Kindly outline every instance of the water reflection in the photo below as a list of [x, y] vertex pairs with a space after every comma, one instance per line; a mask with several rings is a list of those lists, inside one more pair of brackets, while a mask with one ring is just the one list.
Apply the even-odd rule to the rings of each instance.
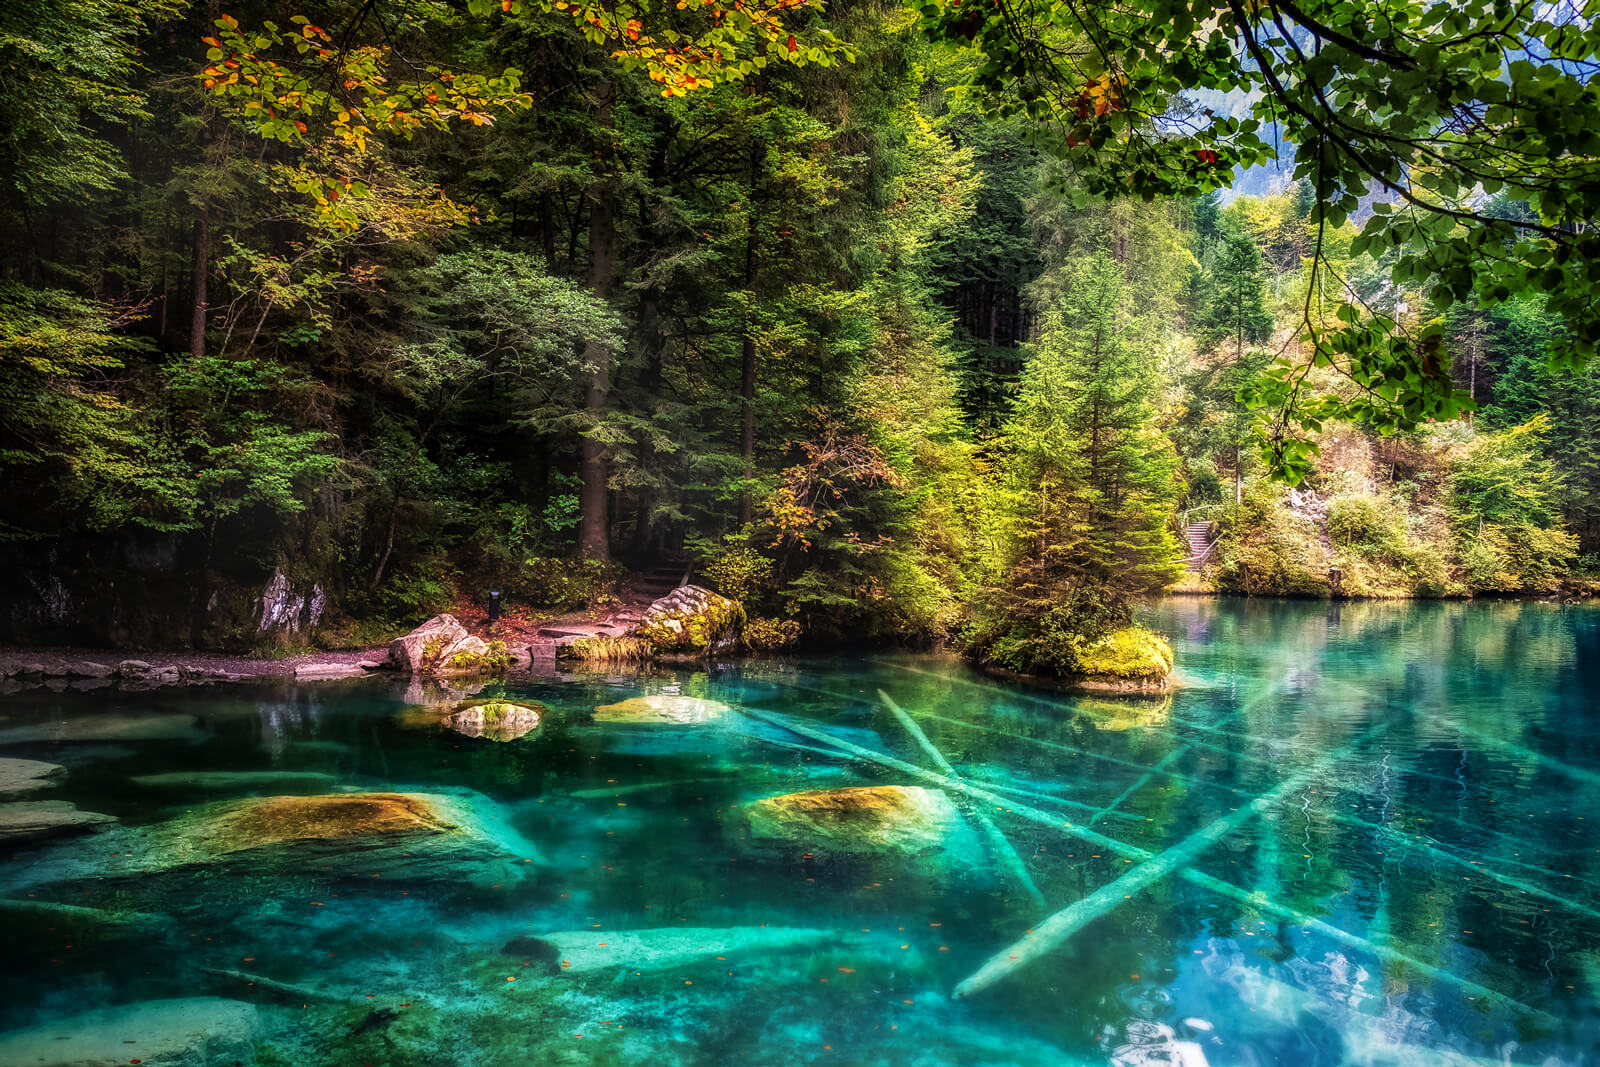
[[[121, 821], [97, 834], [12, 841], [0, 866], [8, 966], [0, 975], [0, 1029], [158, 998], [213, 994], [255, 1005], [259, 1063], [481, 1063], [564, 1062], [969, 1064], [1592, 1063], [1600, 992], [1600, 723], [1600, 612], [1533, 603], [1301, 603], [1179, 599], [1154, 606], [1145, 621], [1174, 636], [1186, 686], [1160, 699], [1108, 700], [995, 681], [946, 658], [918, 655], [752, 662], [702, 670], [543, 675], [457, 692], [368, 681], [279, 689], [16, 694], [0, 707], [0, 755], [67, 766], [50, 797]], [[401, 858], [374, 879], [354, 852], [295, 866], [229, 850], [226, 861], [146, 854], [214, 811], [251, 811], [251, 796], [425, 794], [484, 842], [527, 841], [526, 865], [504, 875], [479, 852], [371, 851]], [[441, 712], [501, 701], [538, 709], [537, 727], [496, 739], [440, 728]], [[806, 818], [751, 823], [773, 807], [804, 807]], [[990, 961], [993, 983], [963, 986]]]

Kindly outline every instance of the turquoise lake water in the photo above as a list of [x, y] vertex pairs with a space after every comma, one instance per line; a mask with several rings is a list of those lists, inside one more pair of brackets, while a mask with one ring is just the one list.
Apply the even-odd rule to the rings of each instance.
[[[34, 796], [117, 817], [94, 832], [0, 846], [2, 946], [0, 1031], [158, 998], [216, 996], [256, 1004], [255, 1064], [1152, 1064], [1600, 1064], [1600, 610], [1526, 602], [1341, 604], [1195, 599], [1154, 604], [1144, 620], [1172, 637], [1185, 686], [1161, 700], [1081, 697], [994, 680], [945, 657], [905, 654], [737, 662], [709, 669], [496, 681], [476, 694], [428, 692], [391, 682], [15, 693], [0, 700], [0, 755], [63, 764], [67, 777]], [[212, 856], [182, 833], [253, 795], [427, 793], [480, 821], [472, 848], [446, 853], [373, 849], [368, 838]], [[913, 719], [966, 785], [946, 791], [962, 814], [915, 856], [751, 846], [744, 805], [796, 791], [891, 785], [938, 787], [934, 761], [890, 711], [885, 696]], [[417, 708], [491, 696], [541, 707], [541, 724], [514, 741], [463, 736]], [[686, 721], [642, 722], [598, 709], [644, 695]], [[1003, 974], [958, 1000], [953, 993], [994, 956]], [[988, 817], [1039, 894], [1029, 890], [975, 815]], [[1034, 959], [1009, 960], [1052, 931], [1062, 936]]]

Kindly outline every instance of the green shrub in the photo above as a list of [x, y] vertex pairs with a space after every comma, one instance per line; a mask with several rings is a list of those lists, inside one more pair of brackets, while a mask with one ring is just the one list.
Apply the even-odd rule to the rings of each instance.
[[515, 592], [532, 607], [566, 611], [601, 602], [602, 598], [616, 599], [616, 588], [622, 572], [619, 565], [600, 561], [579, 559], [536, 557], [525, 561], [519, 571]]
[[773, 562], [746, 545], [732, 545], [719, 550], [701, 569], [701, 573], [715, 591], [728, 598], [742, 602], [770, 587], [773, 575]]
[[652, 657], [654, 649], [650, 640], [640, 637], [615, 637], [600, 635], [575, 641], [570, 647], [572, 655], [579, 660], [589, 663], [619, 663], [647, 661]]
[[742, 636], [746, 647], [755, 652], [773, 652], [796, 645], [801, 637], [802, 629], [799, 621], [791, 619], [775, 619], [760, 617], [752, 617], [747, 620]]
[[1545, 529], [1529, 524], [1501, 526], [1485, 524], [1474, 534], [1464, 537], [1460, 557], [1469, 585], [1476, 592], [1521, 592], [1543, 590], [1555, 586], [1571, 569], [1577, 557], [1577, 539], [1563, 529]]
[[1366, 550], [1368, 554], [1386, 552], [1393, 548], [1397, 539], [1393, 518], [1379, 500], [1365, 496], [1343, 496], [1333, 500], [1328, 514], [1327, 529], [1331, 541], [1337, 545]]

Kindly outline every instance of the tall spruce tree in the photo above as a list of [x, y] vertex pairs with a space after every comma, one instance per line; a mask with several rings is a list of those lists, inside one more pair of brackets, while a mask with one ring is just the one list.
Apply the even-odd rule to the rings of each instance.
[[992, 662], [1015, 670], [1068, 674], [1078, 671], [1079, 654], [1088, 642], [1128, 622], [1133, 598], [1159, 590], [1177, 576], [1178, 547], [1165, 522], [1177, 492], [1176, 455], [1156, 426], [1157, 379], [1153, 355], [1124, 343], [1124, 327], [1130, 314], [1120, 267], [1108, 252], [1100, 251], [1072, 266], [1061, 307], [1049, 315], [1043, 337], [1022, 376], [1015, 410], [1007, 426], [1003, 525], [1010, 552], [984, 599], [984, 612], [974, 632], [975, 651]]
[[1243, 359], [1247, 346], [1264, 342], [1272, 332], [1272, 319], [1265, 306], [1264, 264], [1260, 250], [1247, 234], [1232, 234], [1219, 246], [1208, 272], [1210, 292], [1197, 324], [1197, 338], [1202, 348], [1229, 353], [1235, 361]]

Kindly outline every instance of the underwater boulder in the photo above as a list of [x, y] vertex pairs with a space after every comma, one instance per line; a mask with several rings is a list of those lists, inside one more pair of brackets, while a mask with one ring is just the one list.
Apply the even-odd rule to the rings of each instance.
[[850, 937], [836, 930], [772, 926], [718, 928], [662, 928], [621, 931], [587, 929], [555, 932], [536, 937], [518, 936], [502, 947], [501, 952], [537, 968], [539, 974], [572, 977], [593, 973], [611, 974], [623, 971], [648, 973], [722, 957], [736, 958], [746, 963], [756, 956], [787, 951], [837, 947]]
[[501, 701], [471, 705], [448, 714], [443, 723], [453, 730], [466, 736], [504, 742], [522, 737], [537, 727], [541, 719], [540, 710], [524, 705]]
[[142, 1063], [148, 1067], [205, 1067], [253, 1060], [257, 1020], [256, 1009], [252, 1004], [212, 997], [148, 1001], [80, 1014], [0, 1036], [0, 1063], [22, 1067], [99, 1067], [106, 1064]]
[[723, 717], [731, 710], [728, 705], [714, 700], [692, 697], [674, 693], [662, 693], [631, 698], [615, 703], [597, 707], [594, 716], [596, 722], [688, 725], [706, 722]]
[[203, 739], [204, 735], [196, 728], [196, 718], [180, 714], [156, 714], [152, 715], [88, 715], [16, 726], [0, 731], [0, 745], [34, 743], [113, 741], [193, 741]]
[[136, 830], [138, 837], [123, 850], [133, 855], [110, 857], [108, 875], [148, 874], [195, 866], [222, 866], [239, 873], [279, 870], [485, 885], [518, 881], [539, 860], [536, 848], [507, 825], [490, 799], [463, 791], [462, 796], [431, 793], [348, 793], [302, 796], [282, 795], [220, 802], [200, 807], [166, 823]]
[[943, 849], [950, 835], [962, 827], [960, 813], [942, 791], [912, 786], [871, 786], [813, 790], [770, 797], [742, 805], [731, 825], [747, 846], [756, 852], [844, 857], [914, 857]]
[[0, 758], [0, 799], [8, 799], [21, 796], [60, 784], [60, 780], [65, 774], [64, 768], [57, 764], [26, 759]]
[[745, 611], [739, 603], [699, 586], [687, 585], [675, 589], [651, 603], [632, 635], [648, 640], [658, 654], [701, 657], [735, 651], [746, 619]]

